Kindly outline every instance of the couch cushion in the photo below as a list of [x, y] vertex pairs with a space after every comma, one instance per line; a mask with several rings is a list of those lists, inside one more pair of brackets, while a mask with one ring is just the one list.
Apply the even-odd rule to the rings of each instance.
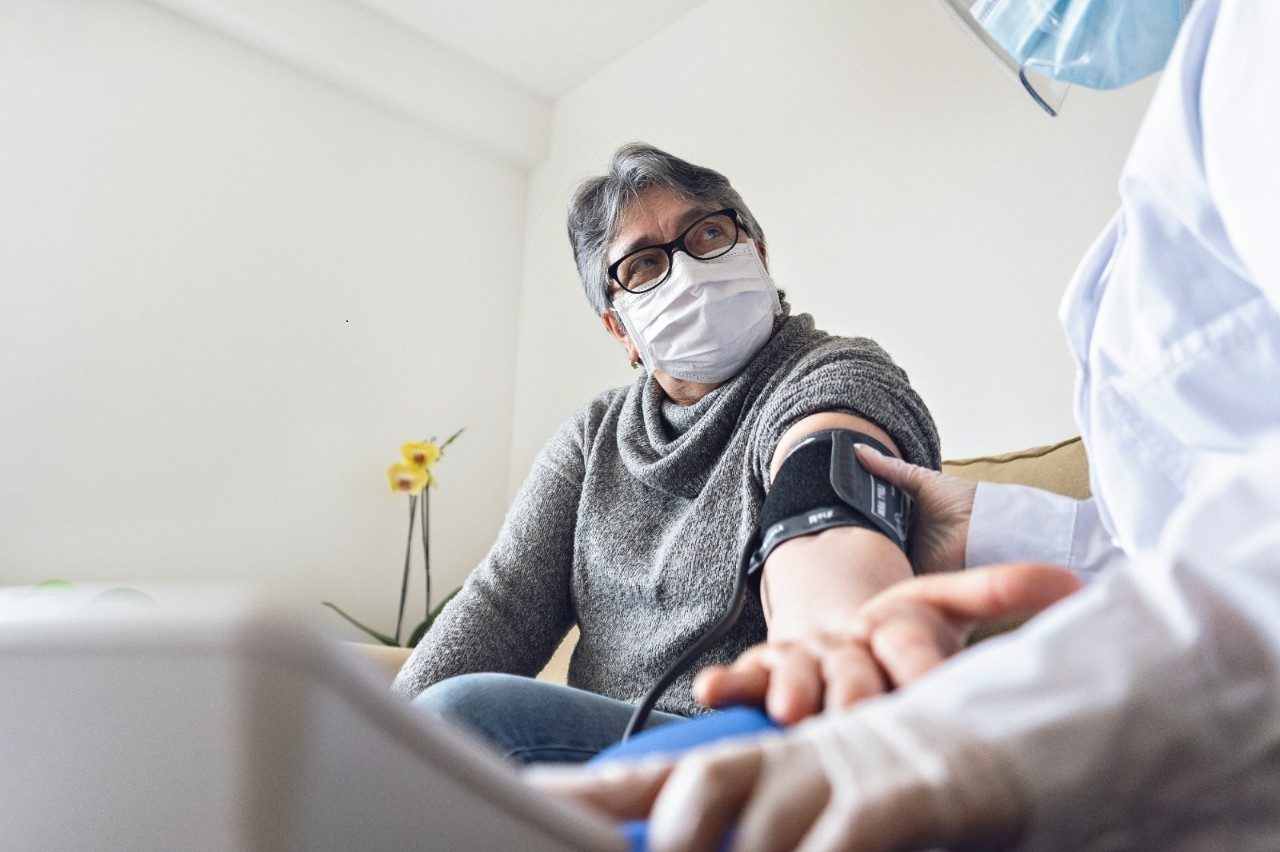
[[942, 464], [944, 472], [969, 480], [1029, 485], [1078, 499], [1087, 499], [1090, 495], [1088, 464], [1082, 440], [1076, 437], [1058, 443], [1001, 455], [946, 461]]

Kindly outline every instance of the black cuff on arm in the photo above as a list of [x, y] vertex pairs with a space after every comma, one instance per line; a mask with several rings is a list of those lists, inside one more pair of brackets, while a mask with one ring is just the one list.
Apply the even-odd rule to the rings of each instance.
[[866, 434], [846, 429], [833, 429], [816, 432], [805, 437], [789, 451], [766, 497], [757, 524], [759, 545], [752, 557], [750, 571], [757, 579], [764, 562], [775, 547], [788, 540], [839, 526], [853, 526], [873, 529], [888, 537], [905, 552], [911, 505], [908, 497], [893, 485], [871, 475], [858, 464], [853, 449], [856, 443], [867, 444], [883, 454], [892, 455], [886, 446]]

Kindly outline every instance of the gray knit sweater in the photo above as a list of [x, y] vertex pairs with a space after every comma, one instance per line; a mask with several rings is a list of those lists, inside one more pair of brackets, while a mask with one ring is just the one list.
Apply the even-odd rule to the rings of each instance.
[[[484, 671], [534, 675], [540, 670], [575, 622], [581, 634], [569, 667], [569, 685], [636, 703], [679, 654], [711, 626], [728, 605], [739, 555], [753, 528], [765, 494], [771, 457], [781, 435], [800, 418], [822, 411], [843, 411], [874, 421], [890, 434], [908, 460], [937, 470], [940, 446], [930, 414], [901, 369], [869, 339], [836, 337], [817, 330], [808, 314], [782, 319], [772, 338], [740, 374], [690, 407], [672, 404], [648, 375], [629, 386], [604, 392], [579, 409], [547, 442], [510, 509], [496, 543], [408, 660], [394, 685], [408, 697], [451, 675]], [[737, 623], [659, 702], [658, 709], [688, 715], [701, 711], [689, 694], [693, 673], [704, 664], [728, 662], [767, 635], [759, 600], [751, 594]]]

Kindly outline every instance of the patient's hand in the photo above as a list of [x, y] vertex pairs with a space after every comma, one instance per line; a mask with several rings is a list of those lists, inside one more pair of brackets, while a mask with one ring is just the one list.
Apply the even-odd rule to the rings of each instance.
[[972, 627], [979, 622], [1034, 614], [1080, 588], [1081, 580], [1065, 568], [1031, 563], [1010, 563], [965, 571], [921, 576], [897, 583], [866, 602], [842, 632], [816, 632], [793, 640], [768, 642], [749, 649], [730, 666], [713, 666], [702, 670], [694, 681], [693, 696], [707, 706], [749, 705], [762, 707], [777, 721], [788, 725], [825, 710], [842, 709], [857, 701], [908, 684], [963, 648]]

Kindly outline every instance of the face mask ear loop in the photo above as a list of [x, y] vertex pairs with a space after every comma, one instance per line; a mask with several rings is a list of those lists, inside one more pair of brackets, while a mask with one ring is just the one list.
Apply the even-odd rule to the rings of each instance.
[[[630, 365], [633, 370], [644, 367], [647, 375], [649, 372], [648, 361], [646, 361], [641, 338], [634, 334], [631, 329], [621, 311], [616, 306], [611, 306], [609, 309], [621, 324], [631, 338], [638, 351], [639, 357], [634, 360], [630, 360]], [[627, 296], [643, 295], [647, 294], [633, 294], [628, 293]]]
[[1059, 114], [1046, 102], [1029, 81], [1025, 73], [1025, 68], [1019, 68], [1019, 78], [1024, 88], [1032, 98], [1036, 104], [1042, 108], [1050, 117], [1055, 117]]

